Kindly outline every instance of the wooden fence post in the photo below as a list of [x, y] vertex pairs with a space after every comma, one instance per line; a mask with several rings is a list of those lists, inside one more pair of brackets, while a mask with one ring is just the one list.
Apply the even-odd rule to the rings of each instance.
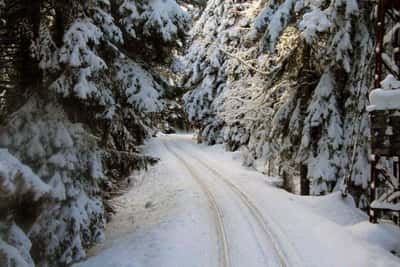
[[[379, 160], [377, 156], [373, 155], [371, 155], [371, 176], [369, 197], [370, 199], [370, 205], [373, 204], [372, 203], [376, 198], [377, 174], [376, 165], [378, 161]], [[371, 223], [377, 223], [377, 215], [375, 210], [370, 206], [369, 208], [369, 219]]]
[[301, 165], [300, 168], [300, 194], [303, 195], [309, 195], [310, 193], [310, 182], [308, 178], [307, 177], [308, 170], [307, 165]]

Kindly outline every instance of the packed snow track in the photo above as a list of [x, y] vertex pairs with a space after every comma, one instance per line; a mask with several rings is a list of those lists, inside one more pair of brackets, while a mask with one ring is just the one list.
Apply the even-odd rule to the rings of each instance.
[[216, 228], [218, 236], [218, 240], [220, 241], [219, 247], [221, 248], [219, 253], [220, 265], [222, 267], [230, 267], [230, 261], [228, 244], [225, 230], [223, 220], [223, 216], [221, 211], [213, 194], [208, 188], [206, 184], [204, 184], [202, 180], [185, 160], [172, 150], [170, 149], [168, 145], [164, 143], [166, 147], [182, 164], [187, 170], [199, 186], [204, 193], [208, 200], [211, 211], [213, 213], [214, 221]]
[[[210, 190], [216, 191], [218, 186], [227, 187], [235, 194], [236, 199], [231, 200], [241, 202], [241, 207], [237, 207], [240, 209], [244, 208], [248, 210], [244, 215], [238, 219], [247, 219], [247, 223], [250, 229], [249, 232], [253, 233], [254, 241], [257, 245], [258, 248], [265, 258], [265, 263], [268, 263], [268, 257], [275, 257], [276, 261], [274, 264], [275, 267], [279, 262], [278, 266], [291, 266], [287, 264], [286, 257], [279, 246], [272, 237], [272, 235], [268, 225], [259, 211], [244, 193], [236, 186], [207, 163], [192, 156], [190, 151], [185, 150], [179, 143], [175, 142], [171, 145], [180, 149], [175, 151], [171, 147], [164, 142], [164, 143], [167, 148], [176, 158], [180, 160], [185, 167], [191, 174], [194, 179], [197, 180], [203, 189], [206, 195], [210, 195], [214, 203], [215, 203], [215, 198]], [[217, 220], [222, 233], [220, 236], [223, 245], [224, 259], [222, 266], [230, 266], [229, 263], [228, 247], [222, 220]], [[210, 185], [209, 188], [203, 182], [204, 178], [199, 177], [202, 173], [202, 177], [207, 177], [217, 182], [217, 186]], [[261, 240], [257, 234], [257, 232], [262, 232], [265, 239]], [[195, 169], [199, 169], [199, 166], [204, 170], [196, 172]], [[218, 205], [215, 204], [216, 210], [219, 210]], [[191, 163], [184, 159], [191, 159]], [[219, 179], [222, 183], [218, 183]]]
[[[400, 266], [400, 260], [388, 252], [387, 248], [391, 243], [395, 244], [400, 236], [387, 228], [369, 224], [367, 216], [356, 209], [351, 199], [342, 199], [339, 193], [319, 198], [295, 196], [272, 185], [276, 178], [267, 177], [253, 170], [241, 166], [239, 152], [232, 153], [224, 152], [221, 146], [208, 147], [196, 144], [191, 135], [178, 135], [160, 136], [151, 140], [143, 148], [145, 153], [161, 158], [159, 163], [152, 167], [146, 172], [135, 173], [132, 177], [132, 188], [124, 195], [114, 200], [118, 211], [107, 227], [105, 242], [90, 251], [87, 260], [75, 265], [75, 267], [240, 267], [248, 266], [323, 267], [351, 266], [355, 267]], [[374, 236], [384, 236], [385, 244], [380, 244]]]

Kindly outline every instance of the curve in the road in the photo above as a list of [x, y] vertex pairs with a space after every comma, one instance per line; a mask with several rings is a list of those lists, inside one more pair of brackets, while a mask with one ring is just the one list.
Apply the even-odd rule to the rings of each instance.
[[229, 250], [226, 232], [224, 226], [222, 213], [213, 195], [207, 187], [187, 163], [186, 161], [175, 152], [164, 142], [162, 143], [166, 148], [177, 160], [181, 162], [181, 163], [190, 174], [194, 180], [199, 186], [205, 195], [210, 205], [212, 211], [216, 226], [217, 230], [218, 239], [220, 243], [219, 262], [220, 267], [231, 267], [230, 261]]

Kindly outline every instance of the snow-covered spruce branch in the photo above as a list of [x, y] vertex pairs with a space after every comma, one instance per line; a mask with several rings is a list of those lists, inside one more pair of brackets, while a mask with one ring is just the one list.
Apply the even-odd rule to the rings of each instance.
[[[251, 100], [247, 101], [243, 101], [237, 96], [229, 98], [228, 103], [230, 103], [233, 101], [242, 101], [242, 105], [233, 115], [231, 110], [225, 111], [218, 113], [226, 119], [228, 123], [236, 120], [236, 117], [244, 114], [248, 114], [252, 112], [256, 112], [264, 107], [264, 105], [269, 105], [267, 101], [271, 95], [265, 92], [266, 91], [261, 90], [259, 94]], [[279, 86], [284, 86], [289, 88], [295, 86], [295, 84], [286, 81], [280, 83]], [[254, 121], [258, 120], [256, 118], [246, 117], [241, 120]], [[263, 114], [263, 117], [267, 116], [273, 113], [270, 109], [271, 113]], [[275, 79], [271, 79], [267, 82], [272, 86], [272, 81]], [[273, 75], [277, 74], [275, 72]], [[234, 119], [231, 117], [234, 116]]]
[[[234, 58], [243, 64], [250, 69], [258, 73], [265, 75], [270, 75], [275, 71], [275, 67], [272, 71], [268, 72], [263, 71], [257, 68], [256, 68], [248, 63], [243, 59], [235, 55], [230, 53], [224, 49], [220, 47], [218, 47], [219, 50], [230, 57]], [[277, 69], [279, 67], [278, 65]]]

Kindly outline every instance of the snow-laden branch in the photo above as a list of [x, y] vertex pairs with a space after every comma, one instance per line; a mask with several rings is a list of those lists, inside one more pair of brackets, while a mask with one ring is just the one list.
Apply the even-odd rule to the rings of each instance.
[[269, 72], [266, 72], [256, 68], [247, 62], [243, 59], [231, 53], [230, 53], [224, 49], [220, 47], [218, 47], [218, 49], [227, 55], [231, 57], [236, 59], [250, 69], [261, 74], [266, 75], [271, 75], [274, 71], [275, 69]]

